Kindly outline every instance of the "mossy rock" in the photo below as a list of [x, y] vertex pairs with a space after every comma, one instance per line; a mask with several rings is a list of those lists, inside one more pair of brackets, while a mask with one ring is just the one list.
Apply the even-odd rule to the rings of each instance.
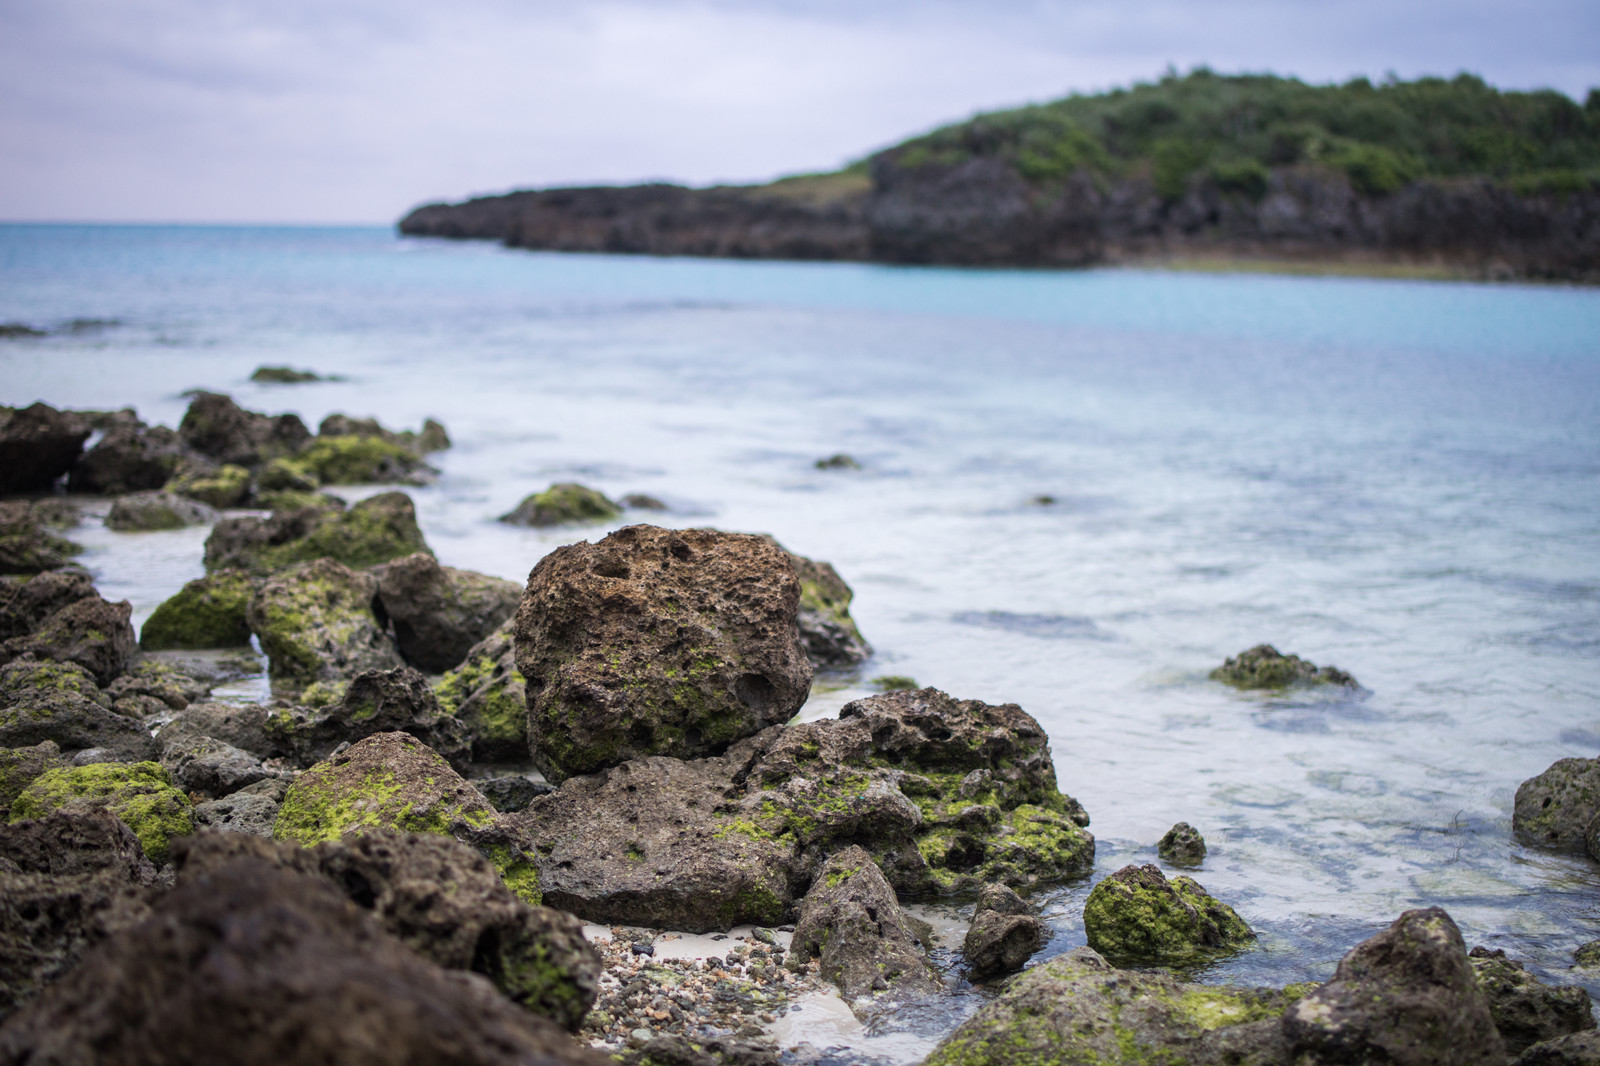
[[320, 480], [323, 485], [396, 483], [418, 485], [428, 483], [435, 472], [404, 445], [373, 436], [317, 436], [294, 457], [294, 462]]
[[1253, 690], [1279, 690], [1291, 687], [1325, 685], [1356, 689], [1361, 687], [1349, 673], [1332, 666], [1320, 667], [1295, 655], [1284, 655], [1270, 645], [1262, 644], [1227, 659], [1223, 665], [1210, 672], [1210, 678], [1240, 689]]
[[297, 459], [287, 458], [278, 458], [265, 465], [257, 475], [256, 484], [257, 490], [262, 493], [276, 493], [285, 492], [314, 493], [323, 485], [321, 479], [309, 465]]
[[163, 491], [125, 494], [116, 499], [105, 521], [107, 528], [122, 532], [164, 531], [213, 522], [218, 518], [214, 509], [183, 496]]
[[513, 510], [499, 519], [507, 524], [538, 527], [591, 524], [613, 521], [621, 516], [623, 508], [597, 491], [577, 483], [558, 483], [539, 493], [528, 496]]
[[37, 510], [26, 501], [0, 501], [0, 574], [34, 574], [68, 565], [71, 557], [83, 551], [83, 547], [48, 531]]
[[306, 370], [297, 370], [287, 366], [273, 366], [263, 365], [256, 368], [249, 379], [253, 382], [271, 384], [294, 384], [320, 382], [326, 379], [314, 372]]
[[327, 558], [355, 568], [365, 568], [418, 552], [431, 553], [417, 524], [414, 504], [405, 493], [387, 492], [365, 499], [346, 510], [339, 509], [334, 498], [313, 497], [313, 507], [275, 512], [269, 519], [249, 517], [219, 521], [206, 545], [205, 564], [209, 571], [236, 566], [260, 573], [274, 572], [297, 564]]
[[1168, 880], [1156, 865], [1129, 866], [1100, 881], [1092, 890], [1084, 908], [1084, 925], [1090, 946], [1110, 959], [1163, 964], [1183, 964], [1242, 949], [1252, 942], [1256, 935], [1232, 908], [1211, 896], [1199, 883], [1184, 875]]
[[1586, 829], [1600, 814], [1600, 759], [1578, 758], [1559, 759], [1540, 774], [1522, 783], [1515, 794], [1512, 826], [1517, 836], [1539, 846], [1580, 854], [1586, 850]]
[[28, 786], [12, 803], [8, 822], [39, 818], [53, 811], [71, 806], [103, 806], [123, 821], [138, 838], [147, 856], [156, 864], [165, 863], [170, 840], [195, 832], [194, 810], [188, 798], [175, 787], [166, 769], [154, 761], [130, 764], [102, 763], [47, 771]]
[[275, 575], [264, 583], [247, 606], [247, 622], [269, 658], [269, 675], [276, 686], [298, 692], [314, 682], [346, 680], [367, 670], [388, 670], [402, 665], [398, 652], [371, 609], [377, 584], [374, 578], [326, 557]]
[[253, 584], [249, 574], [241, 570], [229, 569], [189, 582], [176, 594], [157, 607], [140, 631], [140, 647], [146, 651], [236, 647], [249, 645], [251, 632], [246, 618], [247, 607], [253, 592]]
[[1163, 861], [1178, 865], [1195, 866], [1203, 861], [1207, 853], [1206, 843], [1202, 835], [1186, 822], [1178, 822], [1158, 841], [1157, 852]]
[[443, 710], [461, 720], [472, 736], [474, 758], [484, 761], [525, 759], [528, 749], [525, 679], [516, 667], [509, 622], [471, 650], [459, 667], [444, 674], [433, 686]]
[[0, 747], [0, 818], [6, 818], [13, 802], [31, 783], [60, 762], [60, 749], [54, 742], [46, 741], [32, 746], [16, 748]]
[[169, 481], [164, 490], [220, 509], [242, 507], [249, 500], [251, 489], [251, 474], [247, 468], [232, 464], [225, 464], [215, 471], [195, 471], [180, 474]]

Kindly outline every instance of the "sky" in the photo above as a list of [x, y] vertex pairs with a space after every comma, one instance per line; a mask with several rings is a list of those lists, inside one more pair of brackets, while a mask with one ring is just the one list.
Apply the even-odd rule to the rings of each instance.
[[1286, 74], [1317, 82], [1472, 71], [1503, 88], [1554, 88], [1579, 98], [1600, 81], [1600, 3], [1590, 0], [996, 0], [970, 4], [948, 0], [565, 0], [0, 0], [0, 220], [315, 222], [392, 222], [415, 204], [523, 187], [669, 180], [692, 184], [750, 182], [835, 167], [911, 135], [981, 111], [1156, 79], [1167, 66]]

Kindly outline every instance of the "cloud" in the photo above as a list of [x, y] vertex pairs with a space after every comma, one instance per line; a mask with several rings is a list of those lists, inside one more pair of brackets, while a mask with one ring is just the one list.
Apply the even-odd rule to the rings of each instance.
[[408, 0], [57, 0], [53, 3], [0, 0], [0, 218], [389, 220], [418, 201], [518, 186], [667, 178], [695, 183], [765, 179], [781, 173], [826, 168], [931, 126], [987, 109], [1155, 77], [1168, 63], [1291, 73], [1312, 80], [1476, 70], [1498, 84], [1523, 88], [1549, 84], [1577, 95], [1600, 78], [1600, 8], [1565, 0], [1528, 3], [1226, 0], [1215, 2], [997, 0], [993, 3], [677, 0], [569, 4], [483, 0], [439, 4]]

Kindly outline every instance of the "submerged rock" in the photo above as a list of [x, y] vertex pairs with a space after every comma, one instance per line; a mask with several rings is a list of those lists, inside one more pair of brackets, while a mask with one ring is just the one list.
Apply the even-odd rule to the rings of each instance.
[[43, 817], [0, 826], [0, 1020], [38, 995], [45, 987], [75, 966], [85, 951], [118, 930], [141, 920], [148, 912], [144, 890], [156, 881], [156, 872], [128, 827], [103, 808], [54, 812]]
[[327, 380], [315, 372], [303, 370], [297, 370], [287, 366], [275, 366], [264, 365], [256, 367], [249, 379], [256, 383], [287, 384], [312, 383]]
[[514, 525], [538, 527], [590, 524], [609, 522], [621, 516], [623, 508], [599, 492], [577, 483], [552, 484], [548, 489], [525, 498], [510, 512], [500, 517], [499, 521]]
[[178, 435], [189, 448], [220, 463], [251, 467], [295, 452], [311, 439], [310, 432], [296, 414], [270, 416], [241, 409], [228, 395], [200, 392], [192, 400], [179, 426]]
[[240, 647], [249, 645], [251, 632], [247, 619], [247, 608], [254, 591], [253, 581], [245, 570], [224, 569], [187, 583], [179, 592], [158, 606], [140, 629], [140, 647], [146, 651]]
[[1157, 847], [1158, 856], [1164, 861], [1177, 865], [1192, 866], [1199, 865], [1204, 859], [1207, 852], [1205, 840], [1201, 834], [1186, 822], [1178, 822], [1159, 841]]
[[1270, 645], [1262, 644], [1227, 659], [1224, 664], [1210, 673], [1210, 678], [1243, 689], [1280, 689], [1292, 686], [1317, 685], [1332, 685], [1355, 689], [1361, 688], [1353, 677], [1344, 671], [1332, 666], [1319, 667], [1294, 655], [1283, 655]]
[[319, 878], [283, 869], [256, 858], [242, 857], [181, 885], [156, 904], [149, 919], [113, 935], [75, 969], [12, 1018], [0, 1033], [0, 1063], [95, 1062], [106, 1066], [215, 1060], [220, 1050], [236, 1066], [278, 1066], [290, 1062], [355, 1063], [451, 1063], [460, 1066], [509, 1066], [533, 1063], [605, 1065], [605, 1058], [575, 1045], [559, 1028], [506, 1000], [486, 979], [429, 962], [385, 932], [375, 919]]
[[1517, 1055], [1533, 1045], [1572, 1033], [1596, 1029], [1591, 998], [1587, 991], [1578, 986], [1554, 987], [1543, 984], [1525, 970], [1521, 963], [1507, 958], [1503, 950], [1490, 950], [1480, 946], [1473, 948], [1468, 957], [1478, 984], [1487, 999], [1491, 1016], [1509, 1055]]
[[1248, 1063], [1254, 1066], [1287, 1066], [1290, 1062], [1278, 1024], [1297, 991], [1185, 984], [1162, 972], [1116, 970], [1092, 949], [1081, 947], [1024, 972], [948, 1036], [926, 1060], [926, 1066], [1032, 1066], [1037, 1063], [1098, 1063], [1107, 1066], [1142, 1066], [1147, 1063], [1167, 1062], [1198, 1066]]
[[215, 470], [194, 469], [181, 472], [164, 486], [165, 491], [220, 509], [243, 507], [251, 495], [251, 472], [244, 467], [232, 464], [225, 464]]
[[106, 527], [120, 532], [169, 530], [215, 522], [218, 516], [211, 507], [170, 492], [153, 491], [132, 493], [117, 498], [106, 520]]
[[401, 654], [416, 667], [432, 674], [450, 670], [460, 665], [474, 646], [487, 638], [512, 617], [520, 601], [522, 590], [516, 583], [467, 570], [441, 566], [430, 553], [418, 552], [373, 568], [372, 573], [378, 579], [378, 600], [391, 622]]
[[973, 977], [986, 978], [1021, 970], [1032, 955], [1042, 948], [1049, 937], [1048, 926], [1028, 912], [1027, 904], [1013, 891], [1004, 885], [988, 885], [981, 893], [974, 916], [964, 941], [963, 952]]
[[813, 465], [817, 470], [857, 470], [862, 469], [862, 464], [850, 455], [843, 453], [838, 453], [831, 456], [816, 460]]
[[270, 717], [265, 726], [277, 749], [288, 751], [298, 764], [307, 765], [327, 758], [336, 748], [378, 733], [406, 732], [461, 769], [470, 761], [470, 737], [461, 722], [443, 711], [425, 676], [413, 668], [404, 666], [389, 670], [365, 671], [350, 681], [337, 705], [318, 711], [286, 710]]
[[1134, 962], [1181, 963], [1248, 946], [1256, 937], [1247, 924], [1227, 905], [1211, 896], [1199, 883], [1184, 875], [1168, 880], [1158, 867], [1128, 865], [1102, 880], [1091, 892], [1085, 904], [1083, 920], [1090, 946], [1106, 957]]
[[205, 564], [208, 572], [226, 568], [240, 568], [259, 573], [276, 571], [295, 564], [326, 558], [360, 569], [419, 552], [430, 552], [417, 523], [413, 501], [403, 493], [389, 492], [365, 499], [344, 511], [325, 504], [275, 512], [270, 518], [245, 517], [226, 519], [216, 524], [205, 546]]
[[1600, 759], [1566, 758], [1557, 761], [1542, 773], [1522, 783], [1514, 796], [1513, 828], [1518, 835], [1532, 843], [1565, 851], [1583, 853], [1586, 849], [1586, 832], [1591, 822], [1600, 811]]
[[298, 689], [315, 682], [345, 679], [365, 671], [393, 669], [402, 665], [399, 654], [372, 610], [377, 584], [370, 575], [356, 571], [326, 557], [291, 569], [265, 581], [246, 609], [249, 624], [269, 659], [269, 673], [274, 683]]
[[613, 765], [632, 757], [653, 754], [689, 757], [720, 752], [733, 742], [793, 716], [810, 692], [811, 668], [798, 638], [799, 581], [786, 555], [765, 538], [706, 530], [671, 530], [630, 525], [593, 544], [582, 542], [555, 549], [535, 566], [514, 623], [517, 666], [527, 680], [529, 744], [534, 761], [551, 781]]
[[47, 491], [70, 470], [82, 452], [84, 443], [91, 433], [91, 428], [69, 413], [60, 411], [44, 403], [35, 403], [22, 409], [0, 406], [0, 495]]
[[927, 957], [926, 928], [918, 931], [901, 909], [894, 891], [868, 853], [854, 845], [832, 855], [824, 865], [802, 903], [790, 950], [802, 960], [818, 955], [821, 976], [837, 985], [847, 1002], [878, 993], [893, 993], [897, 998], [931, 993], [942, 986]]
[[511, 625], [508, 621], [478, 644], [472, 647], [456, 669], [445, 673], [435, 688], [441, 706], [465, 725], [472, 739], [473, 758], [480, 761], [524, 760], [529, 752], [525, 679], [516, 666]]
[[186, 796], [175, 788], [168, 772], [156, 762], [129, 763], [102, 763], [49, 770], [27, 786], [11, 804], [10, 822], [42, 817], [54, 811], [102, 807], [123, 821], [136, 835], [145, 855], [158, 864], [165, 862], [170, 839], [194, 832], [195, 825], [192, 806]]
[[137, 643], [131, 623], [132, 606], [127, 600], [112, 603], [95, 594], [75, 599], [51, 613], [29, 634], [12, 638], [0, 646], [0, 661], [9, 661], [31, 654], [36, 658], [77, 664], [91, 673], [99, 685], [106, 686], [130, 668]]
[[1506, 1052], [1456, 926], [1441, 908], [1406, 911], [1384, 931], [1356, 946], [1342, 959], [1332, 979], [1287, 1010], [1282, 1028], [1296, 1066], [1390, 1062], [1421, 1066], [1503, 1066]]
[[82, 547], [50, 532], [37, 508], [25, 501], [0, 501], [0, 574], [35, 574], [66, 566], [74, 555], [81, 553]]

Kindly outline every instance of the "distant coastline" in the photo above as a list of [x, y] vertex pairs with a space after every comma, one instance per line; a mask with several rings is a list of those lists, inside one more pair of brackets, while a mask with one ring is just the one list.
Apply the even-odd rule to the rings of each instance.
[[838, 172], [799, 176], [763, 185], [693, 189], [667, 184], [534, 190], [416, 208], [398, 224], [403, 235], [497, 240], [511, 247], [557, 251], [978, 266], [1069, 267], [1127, 264], [1186, 269], [1238, 269], [1417, 277], [1600, 282], [1600, 90], [1581, 105], [1558, 93], [1502, 93], [1472, 77], [1318, 87], [1267, 76], [1224, 77], [1200, 71], [1127, 90], [977, 117], [892, 147]]

